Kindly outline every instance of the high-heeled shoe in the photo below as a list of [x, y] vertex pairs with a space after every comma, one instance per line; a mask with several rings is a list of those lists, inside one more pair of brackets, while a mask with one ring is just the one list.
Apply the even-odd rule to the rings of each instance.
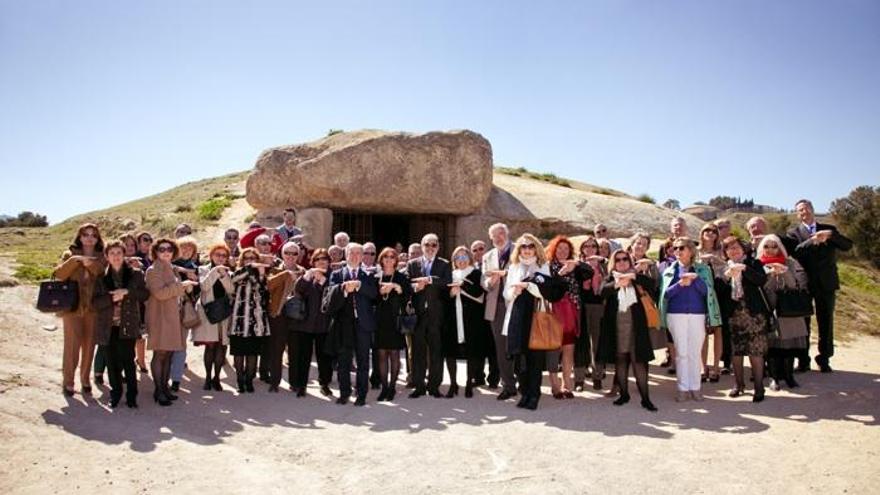
[[473, 396], [473, 389], [471, 385], [467, 385], [465, 389], [464, 397], [467, 398], [472, 398]]
[[154, 398], [154, 402], [158, 403], [161, 406], [168, 406], [172, 405], [172, 402], [163, 396], [160, 397], [158, 394], [154, 393], [153, 398]]
[[203, 390], [208, 391], [212, 390], [213, 386], [212, 381], [211, 379], [206, 379], [203, 386]]
[[539, 398], [537, 397], [530, 397], [529, 399], [523, 407], [526, 409], [531, 410], [536, 410], [538, 406]]
[[243, 376], [239, 376], [238, 378], [237, 376], [238, 393], [245, 393], [246, 389], [246, 382], [244, 377]]
[[753, 396], [753, 400], [751, 400], [755, 403], [761, 402], [764, 400], [765, 396], [765, 392], [764, 388], [762, 388], [755, 391]]
[[223, 390], [222, 387], [219, 377], [214, 377], [211, 382], [212, 387], [214, 391], [218, 391], [218, 392]]
[[387, 387], [383, 386], [380, 393], [379, 394], [376, 399], [377, 402], [381, 402], [385, 401], [388, 391]]
[[641, 402], [641, 407], [651, 412], [657, 412], [658, 410], [656, 406], [648, 399], [642, 399]]
[[246, 391], [249, 393], [253, 393], [255, 390], [254, 386], [253, 379], [247, 379], [245, 383]]
[[178, 400], [179, 398], [177, 395], [169, 393], [164, 394], [166, 395], [166, 396], [169, 400], [174, 401]]
[[446, 394], [445, 395], [446, 398], [452, 398], [458, 395], [459, 390], [459, 386], [455, 383], [451, 384]]
[[389, 387], [389, 390], [387, 395], [386, 396], [386, 401], [390, 402], [393, 401], [396, 394], [396, 388], [392, 386], [393, 387]]
[[62, 390], [63, 394], [68, 397], [72, 397], [75, 395], [75, 391], [73, 389], [69, 389], [65, 387], [63, 387]]
[[619, 398], [612, 402], [616, 406], [621, 406], [629, 402], [630, 398], [629, 394], [622, 394]]
[[92, 387], [89, 385], [86, 385], [82, 386], [82, 393], [85, 395], [91, 395], [92, 393]]

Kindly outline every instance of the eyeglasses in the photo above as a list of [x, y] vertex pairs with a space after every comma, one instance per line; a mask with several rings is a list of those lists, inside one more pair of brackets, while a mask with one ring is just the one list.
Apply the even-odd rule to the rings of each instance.
[[324, 261], [330, 261], [330, 258], [325, 256], [322, 256], [315, 259], [315, 262]]
[[778, 246], [776, 245], [770, 245], [768, 244], [764, 246], [766, 250], [767, 249], [778, 249]]
[[598, 233], [603, 234], [601, 233], [606, 233], [607, 231], [607, 229], [600, 229], [596, 231]]
[[173, 252], [174, 250], [173, 246], [163, 245], [164, 246], [160, 246], [157, 248], [157, 252], [160, 253]]
[[681, 251], [687, 248], [686, 247], [686, 246], [673, 246], [672, 249], [675, 252]]
[[299, 252], [293, 251], [286, 251], [281, 253], [284, 255], [291, 256], [299, 256]]
[[617, 263], [622, 262], [628, 262], [630, 258], [624, 257], [621, 258], [616, 258], [613, 260]]
[[96, 238], [98, 237], [96, 233], [89, 231], [81, 233], [81, 237]]
[[240, 238], [237, 236], [226, 236], [225, 239], [230, 241], [234, 240], [238, 240]]
[[535, 249], [535, 244], [530, 243], [528, 244], [523, 244], [521, 245], [521, 249]]
[[422, 244], [426, 247], [429, 247], [434, 248], [438, 247], [438, 243], [430, 242]]
[[478, 247], [473, 249], [474, 252], [481, 252], [485, 251], [485, 248], [481, 247]]
[[374, 252], [364, 252], [363, 255], [366, 256], [376, 256], [376, 253]]
[[260, 242], [256, 242], [256, 244], [261, 246], [268, 245], [271, 243], [267, 241], [258, 241]]
[[719, 231], [714, 229], [708, 229], [703, 232], [705, 233], [711, 233], [717, 235], [719, 234]]
[[469, 257], [468, 256], [460, 255], [461, 256], [457, 256], [453, 259], [456, 261], [469, 261]]
[[152, 238], [146, 236], [139, 239], [139, 242], [147, 243], [151, 243], [153, 242]]

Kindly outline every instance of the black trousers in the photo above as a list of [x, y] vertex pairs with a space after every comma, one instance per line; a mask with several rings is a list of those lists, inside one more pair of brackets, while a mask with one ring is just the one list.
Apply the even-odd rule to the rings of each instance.
[[352, 395], [351, 376], [351, 370], [352, 356], [354, 356], [357, 368], [356, 377], [356, 392], [358, 398], [365, 398], [368, 392], [369, 380], [370, 349], [372, 340], [372, 333], [354, 330], [355, 344], [355, 348], [343, 347], [337, 357], [337, 378], [341, 397], [348, 397]]
[[413, 347], [412, 351], [413, 371], [413, 383], [417, 390], [424, 390], [425, 386], [426, 370], [427, 372], [427, 390], [431, 391], [438, 390], [443, 378], [443, 360], [441, 347], [442, 343], [441, 337], [442, 315], [426, 314], [419, 315], [415, 330], [412, 337]]
[[[833, 324], [836, 301], [836, 291], [824, 291], [811, 294], [815, 304], [815, 315], [819, 332], [818, 341], [818, 355], [827, 358], [832, 357], [834, 353]], [[811, 332], [811, 318], [807, 316], [806, 320], [808, 333], [808, 346], [803, 352], [801, 357], [805, 359], [809, 359], [809, 339]]]
[[109, 377], [111, 400], [118, 401], [123, 396], [123, 375], [124, 373], [126, 398], [130, 401], [135, 400], [138, 393], [135, 364], [135, 347], [136, 339], [123, 339], [119, 337], [119, 327], [112, 327], [110, 339], [107, 345], [99, 346], [103, 349], [106, 359], [106, 364]]
[[[294, 372], [293, 357], [295, 354], [295, 333], [292, 328], [292, 322], [284, 316], [275, 317], [270, 319], [270, 333], [268, 345], [264, 346], [260, 367], [265, 361], [269, 371], [270, 384], [278, 386], [281, 382], [283, 363], [283, 357], [285, 349], [287, 350], [289, 363], [288, 370], [288, 382], [293, 384], [294, 378]], [[262, 358], [268, 354], [268, 360]]]
[[307, 386], [313, 353], [318, 366], [318, 378], [319, 384], [323, 386], [328, 385], [332, 379], [332, 358], [324, 352], [327, 333], [311, 333], [295, 331], [295, 365], [291, 364], [295, 369], [292, 385], [296, 387], [302, 388]]
[[541, 351], [527, 350], [525, 353], [525, 368], [520, 375], [522, 378], [523, 395], [536, 398], [539, 398], [541, 393], [540, 389], [542, 378], [543, 370], [546, 364], [546, 351]]

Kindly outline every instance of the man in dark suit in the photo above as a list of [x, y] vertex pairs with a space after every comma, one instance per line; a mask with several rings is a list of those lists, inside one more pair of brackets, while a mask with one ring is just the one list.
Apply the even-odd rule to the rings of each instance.
[[442, 397], [439, 391], [443, 376], [443, 360], [441, 348], [441, 334], [445, 319], [445, 308], [449, 301], [449, 285], [452, 280], [451, 266], [447, 260], [437, 257], [439, 246], [439, 240], [436, 234], [431, 233], [424, 236], [421, 242], [422, 256], [408, 261], [407, 272], [413, 285], [414, 293], [411, 301], [417, 315], [417, 323], [412, 338], [412, 351], [414, 391], [410, 394], [410, 398], [418, 398], [426, 393], [425, 379], [426, 369], [430, 366], [427, 384], [427, 392], [434, 397]]
[[352, 392], [350, 373], [353, 353], [356, 361], [356, 406], [363, 406], [366, 401], [370, 363], [369, 354], [373, 334], [376, 328], [375, 307], [378, 291], [377, 279], [364, 271], [360, 266], [363, 254], [363, 247], [356, 243], [349, 243], [346, 247], [346, 265], [332, 272], [329, 279], [328, 288], [324, 295], [322, 311], [331, 315], [330, 332], [328, 339], [328, 348], [337, 358], [337, 376], [340, 392], [337, 404], [346, 404]]
[[[836, 297], [836, 291], [840, 288], [837, 267], [837, 251], [849, 251], [853, 242], [838, 232], [837, 228], [831, 225], [816, 223], [813, 206], [809, 200], [803, 199], [796, 202], [796, 208], [801, 224], [788, 231], [784, 243], [789, 252], [799, 261], [807, 273], [809, 290], [814, 300], [817, 324], [819, 329], [818, 354], [815, 359], [822, 372], [831, 372], [830, 361], [834, 351], [833, 338], [833, 321]], [[798, 371], [809, 371], [809, 347], [799, 359]], [[808, 336], [810, 318], [807, 318]]]

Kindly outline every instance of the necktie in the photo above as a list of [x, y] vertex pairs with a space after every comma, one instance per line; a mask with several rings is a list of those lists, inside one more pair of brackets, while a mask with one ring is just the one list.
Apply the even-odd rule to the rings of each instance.
[[430, 277], [432, 262], [430, 259], [426, 259], [425, 265], [424, 268], [424, 276], [429, 277]]
[[[358, 315], [356, 297], [354, 292], [351, 292], [351, 297], [354, 314], [354, 318], [357, 319]], [[357, 280], [358, 278], [357, 269], [353, 270], [349, 270], [350, 278], [349, 280]]]

